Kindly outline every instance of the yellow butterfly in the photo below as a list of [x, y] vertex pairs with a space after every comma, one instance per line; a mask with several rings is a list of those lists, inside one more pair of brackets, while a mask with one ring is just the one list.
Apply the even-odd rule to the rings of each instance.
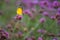
[[19, 7], [18, 9], [17, 7], [17, 15], [22, 15], [23, 13], [23, 9]]

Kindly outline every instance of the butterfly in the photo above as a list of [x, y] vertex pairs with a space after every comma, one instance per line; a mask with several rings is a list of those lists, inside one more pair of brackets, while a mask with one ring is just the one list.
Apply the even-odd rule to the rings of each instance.
[[20, 7], [18, 7], [17, 10], [17, 15], [22, 15], [23, 13], [23, 9]]

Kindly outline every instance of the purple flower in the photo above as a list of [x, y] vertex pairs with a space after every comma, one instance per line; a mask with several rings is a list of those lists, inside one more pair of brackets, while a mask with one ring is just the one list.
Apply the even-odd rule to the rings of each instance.
[[58, 6], [58, 1], [54, 1], [53, 4], [53, 6]]
[[44, 8], [44, 1], [40, 1], [39, 4], [39, 6]]
[[58, 12], [60, 13], [60, 8], [58, 8]]
[[26, 10], [24, 10], [24, 14], [26, 14], [30, 17], [34, 17], [33, 16], [32, 12], [28, 9]]
[[37, 32], [40, 33], [45, 34], [47, 31], [43, 29], [38, 29]]
[[50, 1], [48, 0], [39, 0], [42, 1]]
[[22, 2], [26, 4], [27, 3], [31, 3], [33, 1], [31, 0], [22, 0]]
[[56, 19], [59, 20], [60, 20], [60, 13], [57, 13], [56, 15]]
[[47, 1], [40, 1], [39, 3], [40, 7], [44, 7], [43, 8], [48, 6], [49, 2]]
[[43, 23], [47, 20], [44, 18], [40, 18], [39, 22], [40, 20], [40, 23]]
[[30, 9], [27, 9], [22, 12], [25, 14], [30, 14], [31, 13]]
[[38, 40], [43, 40], [43, 38], [42, 37], [38, 37]]
[[35, 10], [37, 9], [33, 8], [31, 9], [32, 13], [35, 13], [37, 11]]
[[50, 8], [52, 8], [52, 3], [50, 1], [48, 4], [48, 8], [52, 9]]
[[38, 4], [38, 0], [32, 0], [32, 4]]
[[58, 1], [54, 1], [52, 5], [54, 8], [58, 8], [59, 4]]
[[53, 38], [52, 40], [59, 40], [57, 38]]
[[27, 38], [24, 39], [26, 40], [32, 40], [32, 38], [31, 37], [27, 37]]
[[0, 40], [8, 39], [9, 37], [9, 33], [2, 29], [0, 31]]
[[29, 9], [30, 7], [31, 9], [31, 4], [32, 0], [22, 0], [22, 2], [27, 6], [25, 7]]
[[16, 20], [20, 20], [24, 17], [22, 16], [18, 15], [14, 18], [16, 18]]
[[54, 20], [55, 18], [55, 16], [51, 16], [51, 19]]
[[35, 36], [31, 36], [32, 40], [35, 40], [36, 39]]
[[45, 16], [48, 16], [49, 15], [48, 12], [43, 12], [44, 17]]
[[19, 33], [18, 31], [18, 34], [22, 34], [21, 30]]
[[22, 38], [23, 36], [23, 32], [21, 31], [17, 33], [19, 38]]

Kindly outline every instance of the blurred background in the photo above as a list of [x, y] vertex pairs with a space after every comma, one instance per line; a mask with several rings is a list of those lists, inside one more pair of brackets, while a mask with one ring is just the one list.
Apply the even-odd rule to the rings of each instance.
[[[49, 9], [48, 7], [44, 6], [42, 7], [35, 4], [38, 2], [35, 0], [35, 2], [32, 3], [32, 5], [30, 5], [28, 4], [30, 2], [30, 0], [26, 0], [24, 1], [24, 0], [0, 0], [0, 27], [1, 27], [5, 30], [10, 34], [10, 37], [12, 35], [12, 37], [10, 38], [10, 40], [29, 40], [30, 39], [30, 40], [60, 40], [60, 21], [59, 21], [59, 24], [57, 23], [58, 21], [57, 21], [58, 19], [55, 19], [56, 16], [56, 14], [58, 11], [57, 11], [60, 8], [60, 5], [59, 8], [58, 7], [56, 7], [55, 8], [54, 7]], [[16, 10], [17, 11], [17, 8], [19, 7], [22, 6], [23, 9], [23, 17], [22, 20], [16, 20], [16, 18], [15, 17], [17, 16]], [[53, 4], [54, 1], [59, 1], [57, 3], [59, 2], [60, 3], [60, 0], [50, 0], [51, 1], [51, 5]], [[49, 13], [49, 17], [48, 14], [41, 14], [44, 11], [45, 12], [45, 11]], [[60, 17], [60, 15], [57, 15], [58, 17]], [[11, 30], [10, 30], [10, 27], [12, 26]], [[19, 32], [21, 32], [22, 31], [22, 33], [19, 34]], [[40, 29], [40, 31], [39, 32], [37, 32]], [[20, 38], [16, 38], [16, 37], [20, 37]], [[30, 37], [26, 39], [26, 37]], [[29, 38], [33, 37], [32, 39]], [[41, 0], [39, 0], [39, 3]], [[42, 2], [42, 5], [43, 5], [43, 2]], [[40, 31], [42, 32], [41, 34]], [[33, 3], [35, 3], [34, 5]], [[25, 4], [27, 4], [26, 6]], [[26, 15], [28, 13], [28, 15]], [[20, 18], [19, 16], [18, 18]], [[11, 23], [13, 24], [11, 25]], [[46, 32], [46, 34], [44, 34]], [[17, 36], [20, 35], [20, 36]], [[16, 37], [13, 36], [16, 36]], [[52, 37], [49, 37], [52, 36]], [[26, 3], [26, 2], [28, 2]], [[34, 6], [32, 7], [32, 6]], [[45, 21], [47, 21], [45, 22]], [[8, 27], [6, 28], [6, 27]], [[15, 27], [17, 27], [15, 28]], [[42, 31], [41, 30], [42, 29]], [[34, 30], [32, 31], [32, 30]], [[24, 34], [22, 35], [22, 34]], [[25, 4], [24, 3], [25, 3]], [[48, 3], [49, 4], [49, 3]], [[21, 4], [21, 5], [20, 5]], [[36, 5], [36, 6], [35, 5]], [[31, 7], [30, 6], [31, 6]], [[59, 18], [60, 19], [60, 18]], [[45, 19], [46, 19], [46, 20]], [[45, 31], [46, 30], [46, 31]], [[42, 31], [43, 31], [43, 32]], [[22, 37], [22, 38], [21, 38]]]

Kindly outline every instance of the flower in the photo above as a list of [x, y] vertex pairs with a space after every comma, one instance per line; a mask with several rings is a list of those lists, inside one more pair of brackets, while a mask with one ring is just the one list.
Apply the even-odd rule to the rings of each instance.
[[43, 40], [43, 38], [42, 37], [38, 37], [38, 40]]
[[9, 39], [9, 33], [2, 29], [0, 31], [0, 40]]
[[54, 1], [52, 5], [54, 8], [58, 8], [59, 6], [59, 5], [58, 1]]
[[45, 16], [48, 16], [48, 12], [43, 12], [44, 17]]
[[33, 36], [29, 37], [26, 37], [25, 40], [35, 40], [35, 37]]
[[22, 0], [22, 3], [25, 4], [26, 8], [29, 8], [27, 9], [31, 8], [31, 4], [32, 0]]
[[22, 12], [25, 14], [30, 14], [31, 13], [30, 9], [27, 9]]
[[27, 38], [24, 39], [26, 40], [32, 40], [32, 38], [31, 37], [27, 37]]
[[26, 3], [31, 3], [33, 1], [31, 0], [22, 0], [23, 3], [28, 4]]
[[21, 15], [17, 15], [13, 18], [16, 20], [20, 20], [24, 17]]
[[32, 4], [36, 4], [34, 5], [38, 4], [38, 0], [33, 0], [32, 3]]
[[40, 33], [44, 34], [48, 32], [47, 31], [43, 29], [38, 29], [37, 32]]
[[24, 9], [24, 14], [26, 14], [30, 17], [33, 18], [33, 16], [32, 12], [28, 9], [26, 9], [25, 11]]
[[23, 32], [21, 31], [17, 33], [14, 35], [18, 38], [22, 38], [23, 36]]
[[39, 6], [44, 8], [45, 6], [44, 5], [44, 1], [40, 1], [39, 4]]
[[36, 39], [35, 36], [31, 36], [32, 40], [35, 40]]
[[35, 10], [37, 9], [33, 8], [31, 9], [32, 13], [35, 13], [37, 11]]
[[39, 4], [40, 7], [44, 8], [48, 6], [49, 4], [49, 2], [47, 1], [40, 1]]
[[40, 18], [39, 22], [40, 20], [40, 23], [43, 23], [47, 20], [44, 18]]
[[58, 12], [60, 13], [60, 8], [58, 8]]
[[58, 6], [58, 1], [54, 1], [53, 4], [53, 6]]
[[60, 20], [60, 13], [57, 13], [56, 15], [56, 19], [59, 20]]
[[55, 16], [51, 16], [51, 19], [54, 20], [55, 18]]

